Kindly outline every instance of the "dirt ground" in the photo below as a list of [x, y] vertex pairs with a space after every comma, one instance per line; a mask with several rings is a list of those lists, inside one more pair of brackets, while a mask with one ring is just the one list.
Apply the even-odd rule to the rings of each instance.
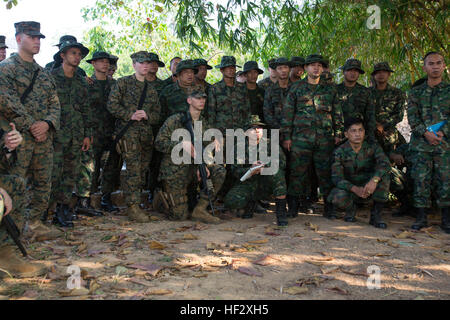
[[[26, 243], [29, 254], [34, 260], [47, 266], [47, 274], [38, 278], [15, 279], [5, 276], [0, 282], [0, 299], [259, 299], [450, 299], [450, 237], [439, 229], [440, 216], [430, 216], [431, 227], [419, 232], [412, 232], [409, 227], [413, 221], [411, 217], [394, 218], [390, 215], [393, 209], [386, 209], [384, 215], [389, 229], [380, 230], [368, 225], [369, 212], [367, 208], [359, 209], [357, 223], [345, 223], [342, 219], [330, 221], [321, 216], [323, 206], [319, 206], [314, 215], [300, 214], [298, 218], [291, 219], [288, 228], [277, 228], [273, 211], [247, 220], [225, 215], [221, 224], [207, 225], [190, 221], [178, 222], [168, 221], [162, 214], [151, 212], [154, 222], [143, 224], [130, 223], [125, 215], [112, 215], [96, 218], [81, 216], [73, 230], [68, 230], [61, 238], [50, 241]], [[68, 268], [73, 264], [81, 269], [81, 288], [69, 290], [67, 284], [69, 277]], [[380, 289], [367, 289], [369, 266], [380, 267]]]

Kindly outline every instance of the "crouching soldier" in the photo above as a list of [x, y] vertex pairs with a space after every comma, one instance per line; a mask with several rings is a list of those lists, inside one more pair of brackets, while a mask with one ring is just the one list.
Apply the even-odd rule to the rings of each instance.
[[[225, 198], [225, 206], [230, 209], [237, 210], [239, 215], [243, 218], [252, 218], [257, 200], [266, 199], [272, 196], [275, 196], [277, 222], [279, 226], [285, 226], [288, 224], [286, 206], [286, 197], [287, 191], [285, 175], [286, 160], [284, 154], [278, 144], [276, 147], [279, 148], [279, 159], [272, 159], [272, 161], [279, 161], [279, 169], [274, 175], [261, 175], [262, 168], [256, 169], [251, 173], [251, 177], [241, 182], [238, 180], [251, 168], [261, 166], [262, 162], [258, 161], [253, 163], [249, 163], [250, 146], [255, 144], [260, 146], [263, 139], [263, 128], [265, 124], [261, 123], [258, 116], [254, 114], [245, 129], [250, 129], [248, 142], [245, 149], [245, 159], [239, 159], [244, 161], [238, 161], [239, 156], [236, 151], [236, 160], [231, 166], [231, 172], [236, 182]], [[271, 148], [268, 148], [267, 155], [272, 156], [270, 153]], [[265, 145], [269, 147], [269, 142]], [[238, 164], [243, 162], [245, 164]]]
[[[159, 180], [162, 181], [163, 191], [157, 192], [154, 201], [154, 209], [160, 209], [162, 202], [169, 211], [169, 219], [174, 220], [183, 220], [187, 219], [189, 215], [188, 202], [188, 193], [192, 192], [191, 188], [196, 189], [200, 178], [198, 167], [196, 164], [188, 163], [175, 164], [172, 156], [178, 155], [172, 150], [181, 142], [172, 140], [172, 135], [176, 129], [185, 129], [188, 122], [191, 122], [195, 129], [201, 122], [202, 128], [202, 134], [208, 127], [202, 112], [204, 109], [207, 95], [202, 91], [194, 91], [186, 98], [190, 108], [184, 112], [177, 113], [169, 117], [162, 126], [155, 141], [155, 148], [163, 154], [159, 176]], [[200, 198], [193, 211], [191, 216], [192, 220], [200, 221], [206, 223], [219, 223], [220, 219], [211, 215], [207, 210], [209, 202], [207, 194], [201, 192]], [[220, 189], [225, 179], [226, 171], [224, 167], [219, 165], [214, 164], [207, 166], [206, 171], [212, 181], [214, 192], [209, 196], [214, 197]], [[198, 155], [191, 141], [184, 140], [182, 150], [190, 155], [193, 159]]]
[[362, 120], [357, 118], [350, 118], [345, 121], [344, 130], [345, 136], [348, 140], [334, 151], [334, 161], [332, 167], [332, 181], [336, 187], [332, 191], [327, 199], [341, 210], [345, 210], [344, 220], [347, 222], [355, 222], [356, 208], [354, 202], [358, 197], [365, 199], [372, 197], [374, 201], [374, 205], [372, 209], [369, 223], [377, 228], [386, 228], [387, 226], [381, 217], [381, 212], [384, 205], [388, 200], [390, 180], [390, 162], [380, 146], [376, 143], [368, 143], [365, 139], [365, 131]]

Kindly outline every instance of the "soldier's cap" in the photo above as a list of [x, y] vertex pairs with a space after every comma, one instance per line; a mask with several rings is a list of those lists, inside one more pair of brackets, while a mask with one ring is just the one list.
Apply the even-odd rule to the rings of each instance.
[[357, 69], [358, 70], [360, 74], [364, 74], [366, 72], [362, 69], [361, 65], [361, 61], [357, 60], [359, 59], [349, 58], [351, 59], [347, 59], [345, 63], [340, 69], [343, 69], [341, 70], [345, 71], [353, 69]]
[[383, 71], [394, 72], [390, 67], [388, 63], [389, 62], [379, 62], [374, 65], [374, 68], [371, 74], [372, 75], [373, 75], [378, 71]]
[[259, 68], [257, 62], [255, 61], [249, 61], [244, 64], [243, 73], [246, 73], [252, 70], [255, 70], [259, 73], [257, 74], [262, 74], [265, 72]]
[[270, 59], [267, 61], [269, 68], [273, 69], [275, 68], [272, 68], [272, 64], [276, 61], [276, 58], [271, 58], [273, 59]]
[[98, 51], [94, 52], [91, 59], [85, 61], [88, 63], [92, 64], [92, 62], [101, 59], [107, 59], [112, 63], [111, 59], [111, 55], [108, 53], [104, 51]]
[[220, 64], [215, 66], [215, 68], [221, 69], [226, 67], [233, 66], [238, 67], [242, 67], [236, 64], [236, 60], [234, 56], [223, 56]]
[[110, 64], [113, 65], [117, 66], [117, 63], [119, 59], [120, 58], [114, 55], [110, 54]]
[[239, 71], [237, 72], [236, 73], [236, 77], [237, 77], [241, 76], [244, 72], [243, 71]]
[[329, 66], [329, 61], [330, 63], [329, 59], [324, 57], [324, 68], [328, 68]]
[[5, 40], [6, 40], [5, 36], [0, 35], [0, 48], [8, 48], [6, 45]]
[[305, 60], [305, 65], [311, 64], [317, 62], [321, 63], [323, 67], [324, 66], [326, 65], [326, 62], [322, 55], [316, 54], [310, 54], [312, 55], [308, 55]]
[[293, 67], [300, 66], [304, 66], [305, 64], [305, 59], [303, 57], [299, 56], [295, 56], [291, 57], [291, 66]]
[[72, 41], [77, 42], [77, 38], [71, 35], [65, 35], [61, 37], [60, 36], [59, 43], [53, 46], [57, 46], [59, 48], [64, 42], [68, 41]]
[[130, 55], [130, 56], [134, 63], [135, 62], [141, 63], [146, 62], [150, 62], [154, 61], [150, 55], [150, 53], [146, 51], [139, 51]]
[[14, 26], [16, 30], [16, 35], [20, 33], [22, 33], [26, 34], [30, 36], [38, 36], [41, 38], [45, 38], [45, 36], [41, 33], [40, 32], [40, 24], [39, 22], [31, 21], [21, 21], [23, 22], [18, 22], [14, 24]]
[[194, 64], [193, 60], [189, 59], [184, 59], [186, 60], [181, 60], [178, 64], [176, 68], [176, 72], [175, 75], [178, 75], [181, 71], [189, 69], [191, 69], [194, 71], [194, 75], [195, 74], [199, 73], [197, 68]]
[[249, 120], [245, 126], [245, 128], [243, 129], [247, 130], [251, 128], [257, 128], [266, 127], [266, 124], [260, 121], [259, 115], [251, 115]]
[[191, 92], [188, 96], [188, 97], [200, 99], [198, 98], [207, 98], [207, 94], [204, 91], [200, 90], [195, 90]]
[[195, 67], [202, 66], [202, 65], [206, 66], [208, 70], [214, 69], [213, 68], [213, 67], [207, 64], [209, 63], [204, 59], [198, 58], [200, 59], [194, 59], [193, 62]]
[[158, 55], [152, 52], [149, 53], [151, 61], [152, 62], [157, 62], [159, 68], [160, 67], [165, 67], [165, 63], [161, 62]]
[[272, 63], [268, 66], [273, 69], [276, 69], [278, 66], [285, 65], [291, 68], [293, 65], [291, 61], [290, 61], [285, 57], [279, 57], [281, 58], [274, 59]]
[[61, 59], [60, 55], [61, 53], [65, 53], [68, 49], [73, 48], [79, 48], [81, 51], [82, 55], [82, 59], [84, 59], [89, 53], [89, 49], [87, 48], [82, 44], [77, 42], [75, 37], [75, 41], [74, 39], [68, 39], [62, 43], [59, 47], [59, 51], [53, 56], [54, 60], [57, 61]]

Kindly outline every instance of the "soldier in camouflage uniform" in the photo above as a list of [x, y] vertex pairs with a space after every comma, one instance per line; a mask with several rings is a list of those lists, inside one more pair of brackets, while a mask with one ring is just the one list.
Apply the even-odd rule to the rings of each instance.
[[[158, 96], [160, 96], [163, 89], [164, 89], [165, 85], [164, 81], [160, 79], [157, 77], [157, 73], [159, 68], [165, 67], [165, 65], [161, 60], [160, 62], [159, 57], [157, 54], [153, 53], [149, 53], [150, 59], [151, 59], [150, 66], [150, 70], [147, 75], [146, 78], [149, 84], [153, 85], [158, 94]], [[154, 136], [156, 136], [157, 132], [158, 131], [154, 132]]]
[[284, 148], [291, 152], [289, 174], [290, 178], [288, 192], [289, 211], [288, 215], [295, 217], [297, 215], [299, 206], [298, 197], [306, 194], [306, 187], [305, 182], [308, 175], [308, 166], [314, 161], [320, 188], [325, 200], [324, 216], [328, 218], [335, 218], [335, 214], [331, 203], [326, 200], [331, 190], [331, 159], [334, 146], [341, 141], [343, 132], [343, 118], [341, 106], [337, 98], [336, 88], [332, 85], [320, 84], [320, 76], [323, 70], [324, 59], [321, 55], [314, 54], [307, 57], [305, 63], [305, 69], [308, 76], [294, 84], [289, 91], [283, 107], [284, 116], [282, 120], [281, 132]]
[[212, 66], [208, 65], [207, 61], [203, 59], [195, 59], [194, 61], [193, 59], [194, 67], [199, 71], [195, 75], [195, 83], [198, 85], [202, 86], [203, 91], [208, 95], [209, 89], [212, 85], [205, 80], [207, 75], [208, 70], [212, 70]]
[[263, 88], [259, 86], [256, 82], [259, 75], [265, 73], [258, 66], [257, 61], [249, 61], [244, 64], [243, 73], [245, 75], [246, 79], [247, 94], [250, 101], [250, 109], [252, 115], [258, 115], [262, 119], [264, 119], [263, 107], [264, 101], [264, 96], [265, 92]]
[[[62, 59], [59, 54], [59, 50], [53, 57], [53, 61], [46, 64], [45, 69], [46, 70], [51, 72], [51, 71], [60, 67], [62, 63]], [[59, 49], [60, 49], [62, 44], [66, 42], [66, 41], [77, 42], [77, 38], [71, 35], [64, 35], [59, 39], [59, 43], [55, 45]], [[77, 69], [77, 73], [79, 73], [82, 77], [86, 77], [87, 75], [84, 70], [79, 67]]]
[[348, 118], [345, 122], [345, 136], [348, 140], [345, 142], [334, 151], [334, 161], [332, 167], [332, 181], [335, 186], [328, 197], [328, 201], [338, 208], [346, 211], [344, 218], [345, 222], [355, 222], [356, 208], [354, 200], [358, 198], [367, 199], [371, 197], [374, 201], [369, 223], [377, 228], [386, 228], [387, 226], [381, 218], [381, 212], [384, 205], [388, 200], [390, 178], [389, 174], [390, 170], [390, 162], [380, 146], [376, 143], [370, 143], [365, 140], [365, 131], [362, 119], [356, 118]]
[[[165, 122], [161, 128], [156, 139], [155, 144], [156, 149], [164, 154], [160, 169], [159, 178], [162, 182], [163, 187], [169, 207], [169, 219], [174, 220], [183, 220], [187, 218], [189, 213], [188, 196], [190, 192], [189, 188], [196, 188], [199, 177], [199, 172], [196, 164], [188, 163], [175, 164], [172, 159], [172, 149], [180, 143], [172, 141], [172, 135], [175, 130], [185, 128], [189, 116], [192, 120], [193, 130], [198, 125], [202, 124], [202, 138], [204, 132], [209, 127], [202, 113], [206, 104], [206, 94], [202, 91], [194, 91], [187, 97], [188, 109], [184, 112], [179, 112], [169, 117]], [[219, 223], [220, 219], [208, 213], [207, 208], [209, 202], [206, 194], [202, 193], [198, 202], [193, 210], [191, 218], [206, 223]], [[215, 193], [219, 191], [224, 181], [226, 172], [225, 167], [215, 164], [207, 165], [207, 172], [211, 178]], [[183, 152], [187, 152], [192, 158], [197, 154], [191, 140], [182, 142], [183, 148]], [[165, 197], [160, 192], [157, 197]], [[158, 202], [156, 197], [154, 202]]]
[[6, 49], [8, 48], [5, 43], [5, 36], [1, 35], [0, 36], [0, 62], [6, 59]]
[[449, 212], [450, 200], [450, 148], [449, 141], [450, 131], [448, 122], [436, 133], [428, 131], [428, 127], [443, 121], [450, 121], [450, 85], [442, 80], [445, 67], [444, 57], [439, 53], [430, 51], [424, 58], [424, 70], [428, 76], [428, 81], [411, 89], [408, 99], [408, 121], [412, 129], [410, 148], [413, 153], [413, 164], [411, 174], [414, 178], [413, 205], [417, 210], [417, 219], [411, 228], [418, 230], [427, 226], [426, 208], [431, 207], [431, 196], [433, 195], [442, 211], [442, 222], [441, 227], [446, 233], [450, 233], [450, 216]]
[[178, 63], [182, 60], [180, 57], [175, 57], [170, 60], [170, 71], [173, 74], [164, 80], [164, 85], [163, 87], [170, 85], [176, 82], [177, 81], [176, 76], [176, 71]]
[[290, 81], [293, 83], [299, 81], [302, 77], [304, 73], [305, 60], [303, 57], [293, 56], [290, 61], [291, 63], [290, 77]]
[[269, 77], [264, 78], [266, 79], [261, 80], [258, 82], [258, 86], [259, 86], [265, 90], [266, 90], [272, 85], [277, 82], [278, 75], [277, 74], [275, 68], [272, 68], [271, 66], [273, 62], [275, 62], [276, 59], [271, 59], [266, 63], [268, 63]]
[[370, 140], [371, 143], [375, 139], [373, 138], [375, 129], [375, 116], [373, 103], [372, 103], [369, 89], [364, 86], [357, 83], [360, 74], [364, 74], [366, 72], [362, 69], [360, 60], [354, 59], [348, 59], [341, 68], [343, 71], [344, 77], [344, 81], [336, 86], [338, 93], [338, 98], [342, 106], [342, 110], [344, 115], [344, 120], [350, 117], [357, 117], [364, 120], [364, 126], [366, 129], [366, 139]]
[[54, 162], [52, 180], [52, 196], [51, 200], [56, 203], [56, 212], [53, 222], [63, 227], [73, 227], [73, 213], [69, 206], [72, 196], [72, 192], [76, 184], [77, 171], [80, 165], [82, 152], [90, 150], [92, 136], [90, 103], [88, 92], [88, 85], [85, 79], [76, 70], [82, 59], [87, 56], [89, 50], [80, 43], [75, 42], [72, 40], [68, 40], [61, 45], [59, 54], [63, 60], [62, 65], [51, 72], [56, 84], [58, 96], [61, 106], [61, 129], [57, 132], [54, 145], [55, 149]]
[[277, 223], [280, 227], [288, 225], [286, 207], [286, 196], [287, 190], [285, 176], [286, 160], [284, 154], [279, 146], [279, 158], [271, 161], [278, 161], [278, 171], [273, 175], [261, 175], [261, 169], [256, 169], [250, 178], [242, 182], [238, 180], [252, 167], [263, 164], [260, 160], [253, 163], [249, 163], [249, 159], [250, 145], [257, 147], [265, 139], [267, 148], [267, 153], [269, 157], [271, 149], [269, 140], [262, 137], [265, 124], [261, 122], [258, 115], [253, 115], [247, 126], [243, 129], [250, 130], [249, 138], [246, 142], [245, 147], [245, 154], [244, 158], [235, 151], [235, 162], [231, 166], [231, 173], [235, 179], [235, 183], [225, 198], [225, 207], [238, 211], [238, 216], [244, 218], [252, 218], [257, 203], [256, 200], [263, 200], [273, 196], [275, 198]]
[[116, 71], [117, 70], [119, 57], [118, 57], [114, 55], [110, 54], [110, 65], [108, 73], [108, 79], [110, 80], [114, 80], [114, 78], [113, 77]]
[[[28, 214], [30, 219], [44, 230], [51, 231], [40, 223], [39, 219], [47, 210], [51, 189], [51, 179], [53, 163], [53, 139], [55, 132], [59, 129], [60, 119], [60, 106], [54, 81], [47, 72], [34, 61], [33, 56], [39, 52], [40, 46], [40, 39], [44, 37], [40, 32], [40, 23], [29, 21], [15, 23], [19, 53], [7, 59], [0, 64], [0, 91], [3, 101], [0, 105], [1, 117], [10, 122], [14, 122], [24, 139], [24, 143], [17, 150], [18, 161], [16, 166], [11, 170], [11, 174], [17, 175], [25, 179], [29, 172], [32, 196]], [[35, 75], [35, 81], [31, 91], [25, 98], [24, 93], [30, 86]]]
[[[127, 212], [129, 219], [139, 222], [148, 222], [149, 218], [145, 211], [140, 207], [142, 190], [144, 190], [151, 159], [154, 139], [152, 128], [159, 125], [161, 117], [161, 109], [157, 93], [153, 86], [148, 84], [145, 78], [150, 68], [150, 64], [152, 61], [150, 54], [144, 51], [140, 51], [131, 55], [135, 74], [118, 79], [114, 85], [109, 96], [107, 107], [108, 111], [118, 120], [115, 130], [117, 135], [128, 123], [132, 123], [122, 138], [119, 143], [121, 154], [126, 163], [125, 192], [125, 197], [128, 208]], [[143, 96], [144, 98], [142, 106], [138, 111], [139, 102]]]

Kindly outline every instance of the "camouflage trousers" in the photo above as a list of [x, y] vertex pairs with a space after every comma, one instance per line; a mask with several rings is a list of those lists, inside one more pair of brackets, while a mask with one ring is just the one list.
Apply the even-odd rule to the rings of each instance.
[[331, 164], [334, 145], [334, 139], [332, 136], [328, 137], [324, 136], [318, 136], [313, 143], [307, 139], [298, 139], [293, 141], [290, 154], [289, 183], [288, 194], [295, 197], [309, 195], [310, 191], [310, 186], [307, 184], [309, 179], [309, 171], [313, 162], [318, 181], [319, 188], [326, 199], [332, 188], [331, 177]]
[[93, 155], [92, 146], [87, 152], [81, 152], [81, 156], [79, 165], [76, 172], [77, 176], [76, 181], [76, 194], [80, 197], [89, 197], [91, 192], [91, 187], [93, 183], [94, 160]]
[[100, 170], [104, 164], [102, 157], [104, 156], [106, 157], [110, 141], [105, 139], [102, 141], [94, 142], [93, 151], [93, 156], [94, 166], [92, 174], [92, 182], [90, 190], [91, 194], [98, 192], [99, 185], [101, 185], [102, 194], [111, 193], [119, 188], [120, 182], [120, 174], [122, 165], [120, 160], [120, 156], [115, 149], [109, 153], [109, 159], [104, 170], [102, 177], [102, 181], [99, 181], [100, 177]]
[[63, 136], [61, 133], [56, 139], [55, 143], [54, 166], [52, 178], [52, 191], [51, 202], [54, 203], [69, 204], [72, 197], [72, 193], [76, 184], [77, 175], [77, 171], [80, 165], [83, 151], [82, 150], [82, 138], [78, 137]]
[[129, 135], [122, 138], [120, 142], [121, 154], [126, 164], [125, 183], [125, 197], [127, 206], [129, 206], [141, 203], [141, 192], [144, 190], [152, 156], [153, 144], [153, 139], [151, 133], [150, 136], [146, 135], [143, 136], [139, 135]]
[[[189, 216], [188, 203], [188, 193], [192, 192], [192, 188], [196, 189], [198, 185], [197, 170], [197, 166], [191, 165], [193, 166], [187, 166], [185, 170], [180, 170], [168, 179], [162, 180], [163, 189], [174, 202], [168, 205], [170, 206], [169, 218], [173, 220], [178, 220], [185, 219]], [[212, 165], [207, 167], [210, 172], [210, 176], [214, 189], [214, 198], [223, 186], [226, 174], [226, 169], [220, 165]], [[202, 193], [200, 197], [206, 197], [208, 196]]]
[[440, 153], [414, 152], [412, 155], [412, 163], [411, 176], [414, 177], [413, 198], [413, 206], [417, 208], [430, 208], [432, 204], [431, 198], [432, 194], [440, 208], [450, 207], [450, 153]]
[[28, 217], [32, 220], [39, 219], [43, 213], [47, 210], [50, 198], [52, 186], [52, 175], [54, 151], [52, 134], [43, 142], [36, 142], [29, 132], [22, 132], [23, 142], [17, 149], [17, 163], [11, 171], [11, 175], [16, 175], [27, 180], [27, 184], [30, 185], [31, 199], [30, 203], [23, 206], [28, 209]]
[[[328, 201], [338, 208], [342, 210], [349, 208], [358, 197], [357, 195], [350, 191], [345, 190], [334, 187], [328, 197]], [[390, 181], [389, 177], [383, 177], [377, 186], [373, 194], [365, 200], [372, 199], [377, 202], [384, 203], [388, 202], [389, 189]], [[368, 178], [367, 182], [370, 180]], [[365, 184], [360, 185], [364, 186]]]
[[[12, 203], [13, 207], [9, 214], [14, 220], [19, 229], [19, 230], [23, 230], [26, 220], [24, 213], [25, 199], [25, 180], [19, 176], [13, 175], [0, 175], [0, 187], [4, 189], [12, 199]], [[4, 242], [8, 238], [6, 231], [3, 226], [0, 226], [0, 246], [7, 243]], [[2, 210], [0, 213], [0, 223], [4, 213]]]
[[227, 194], [225, 198], [225, 206], [230, 209], [244, 209], [253, 200], [258, 200], [269, 199], [272, 195], [273, 197], [286, 196], [287, 191], [285, 175], [285, 171], [280, 169], [275, 175], [256, 175], [242, 182], [238, 181]]

